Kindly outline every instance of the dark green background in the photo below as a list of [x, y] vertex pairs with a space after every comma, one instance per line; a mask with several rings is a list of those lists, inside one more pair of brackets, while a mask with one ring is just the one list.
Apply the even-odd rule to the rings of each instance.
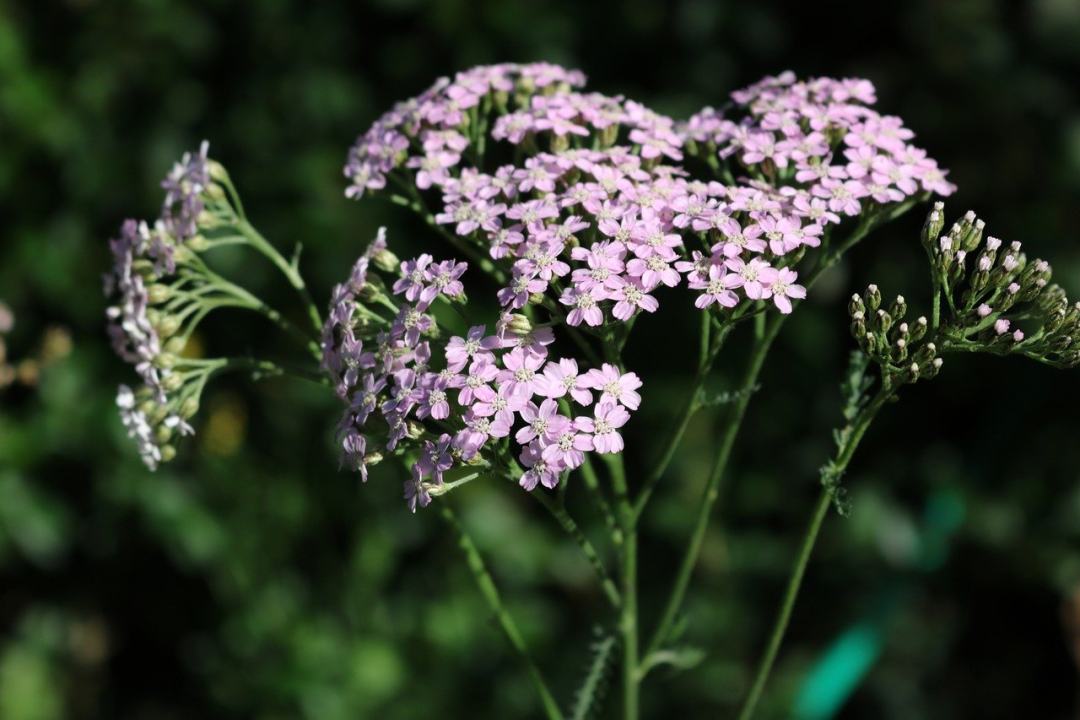
[[[394, 473], [378, 472], [366, 487], [337, 470], [331, 439], [336, 403], [297, 383], [222, 381], [207, 391], [195, 436], [175, 462], [152, 476], [141, 467], [112, 407], [116, 384], [133, 376], [111, 355], [104, 337], [99, 277], [108, 262], [105, 241], [125, 215], [154, 216], [159, 202], [158, 181], [173, 159], [204, 137], [229, 168], [257, 225], [282, 247], [304, 241], [307, 273], [321, 302], [380, 222], [402, 243], [436, 243], [412, 220], [377, 202], [346, 202], [341, 168], [348, 144], [394, 101], [422, 91], [435, 77], [479, 63], [543, 59], [581, 67], [596, 90], [625, 94], [682, 117], [767, 73], [861, 75], [877, 83], [882, 112], [900, 114], [960, 187], [948, 215], [974, 208], [995, 233], [1049, 259], [1067, 290], [1080, 293], [1080, 5], [1072, 0], [861, 3], [704, 2], [544, 2], [383, 0], [375, 3], [0, 0], [0, 295], [18, 314], [12, 352], [28, 356], [48, 323], [70, 329], [75, 352], [46, 373], [36, 391], [17, 387], [0, 393], [0, 718], [524, 718], [538, 715], [528, 680], [487, 614], [435, 513], [407, 514]], [[760, 717], [789, 717], [792, 698], [824, 647], [858, 621], [874, 618], [883, 640], [880, 658], [841, 713], [842, 718], [1075, 718], [1078, 675], [1062, 623], [1064, 598], [1080, 589], [1080, 379], [1015, 359], [949, 358], [940, 379], [914, 387], [874, 426], [847, 479], [854, 505], [850, 519], [830, 518]], [[690, 599], [687, 638], [707, 655], [690, 673], [657, 672], [644, 687], [648, 717], [728, 717], [744, 691], [816, 490], [815, 470], [828, 453], [848, 343], [842, 298], [870, 280], [918, 305], [926, 293], [915, 213], [876, 235], [802, 307], [778, 345], [755, 399]], [[586, 662], [585, 650], [605, 608], [586, 567], [522, 491], [474, 483], [451, 497], [474, 532], [560, 696], [568, 699]], [[631, 468], [649, 459], [647, 434], [673, 417], [694, 351], [692, 315], [672, 296], [663, 317], [641, 321], [628, 361], [646, 380], [645, 405], [632, 424]], [[654, 618], [695, 506], [710, 448], [708, 417], [695, 424], [647, 519], [642, 573], [645, 621]], [[205, 327], [206, 346], [225, 352], [276, 352], [277, 336], [258, 320], [225, 315]], [[267, 266], [226, 256], [224, 266], [282, 305], [292, 298]]]

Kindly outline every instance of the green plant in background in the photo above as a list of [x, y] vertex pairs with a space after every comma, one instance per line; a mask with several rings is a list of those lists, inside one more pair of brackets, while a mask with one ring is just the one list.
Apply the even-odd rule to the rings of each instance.
[[[876, 113], [874, 86], [863, 80], [768, 78], [735, 94], [725, 112], [708, 108], [680, 124], [628, 99], [584, 92], [581, 73], [546, 64], [480, 67], [445, 80], [381, 117], [351, 150], [346, 168], [350, 196], [378, 195], [413, 210], [496, 289], [494, 304], [465, 284], [466, 263], [427, 254], [400, 261], [382, 231], [334, 291], [324, 324], [299, 271], [299, 246], [288, 261], [250, 223], [227, 173], [202, 150], [184, 158], [166, 180], [162, 214], [154, 224], [128, 221], [112, 244], [110, 331], [116, 352], [135, 366], [143, 385], [137, 392], [122, 386], [118, 399], [124, 423], [150, 468], [173, 458], [179, 437], [190, 433], [206, 381], [225, 370], [250, 370], [258, 376], [292, 373], [332, 388], [346, 406], [336, 433], [343, 463], [366, 479], [369, 468], [392, 458], [409, 469], [403, 493], [413, 511], [434, 501], [454, 532], [484, 599], [524, 662], [548, 718], [599, 715], [608, 668], [619, 666], [622, 717], [638, 718], [642, 682], [657, 667], [690, 668], [702, 652], [683, 640], [682, 610], [728, 462], [769, 351], [795, 306], [826, 272], [869, 233], [934, 194], [949, 195], [954, 189], [898, 119]], [[1016, 353], [1062, 368], [1077, 365], [1080, 313], [1049, 280], [1049, 267], [989, 237], [978, 254], [983, 226], [970, 215], [942, 236], [941, 205], [932, 209], [923, 234], [934, 272], [931, 316], [905, 324], [906, 302], [901, 296], [885, 310], [876, 286], [851, 301], [852, 330], [860, 346], [845, 385], [844, 425], [835, 432], [836, 454], [821, 470], [822, 489], [763, 658], [743, 704], [741, 718], [753, 714], [781, 644], [815, 540], [831, 505], [845, 508], [840, 480], [873, 420], [904, 386], [937, 375], [948, 352]], [[559, 701], [534, 659], [475, 542], [445, 496], [481, 479], [504, 479], [527, 489], [586, 558], [612, 610], [610, 630], [601, 632], [573, 703]], [[696, 351], [697, 369], [650, 469], [625, 467], [623, 430], [650, 391], [623, 358], [638, 316], [660, 312], [659, 296], [681, 286], [696, 292], [700, 337], [663, 348], [665, 357]], [[701, 502], [689, 516], [687, 545], [652, 633], [646, 633], [638, 603], [640, 522], [697, 412], [718, 405], [723, 415]], [[192, 349], [192, 333], [207, 316], [224, 307], [259, 312], [296, 342], [297, 366], [265, 358], [202, 357]], [[224, 245], [241, 245], [267, 257], [301, 298], [300, 324], [210, 268], [210, 255]], [[717, 395], [706, 391], [721, 351], [733, 346], [749, 353], [740, 384]], [[606, 544], [598, 548], [570, 514], [566, 499], [576, 484], [603, 522]], [[869, 362], [881, 368], [876, 385], [870, 380]]]

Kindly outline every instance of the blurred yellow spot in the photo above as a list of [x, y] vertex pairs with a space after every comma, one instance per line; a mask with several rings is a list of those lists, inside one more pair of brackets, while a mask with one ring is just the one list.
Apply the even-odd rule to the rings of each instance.
[[180, 356], [185, 358], [198, 359], [203, 357], [204, 353], [204, 345], [198, 333], [192, 333], [187, 342], [181, 351]]
[[247, 417], [246, 405], [237, 397], [232, 395], [217, 396], [211, 404], [203, 430], [200, 434], [206, 452], [220, 456], [233, 456], [243, 443], [246, 435]]

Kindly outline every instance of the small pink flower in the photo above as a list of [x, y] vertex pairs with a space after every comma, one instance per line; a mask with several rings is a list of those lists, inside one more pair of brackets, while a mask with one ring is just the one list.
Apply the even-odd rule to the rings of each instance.
[[542, 375], [537, 380], [538, 394], [550, 398], [561, 398], [569, 393], [573, 400], [580, 405], [587, 406], [591, 404], [593, 400], [592, 395], [587, 388], [584, 379], [579, 373], [577, 362], [572, 359], [564, 359], [547, 364]]
[[598, 403], [593, 418], [579, 418], [580, 428], [584, 432], [592, 435], [592, 442], [594, 451], [601, 454], [608, 454], [621, 452], [624, 448], [624, 441], [618, 430], [628, 421], [630, 416], [626, 409], [614, 402], [609, 401]]
[[789, 268], [781, 268], [778, 273], [770, 288], [772, 294], [773, 302], [782, 314], [789, 314], [792, 310], [791, 298], [802, 299], [806, 298], [806, 288], [793, 282], [798, 278], [797, 273]]
[[465, 339], [458, 336], [449, 338], [445, 351], [448, 368], [458, 373], [468, 364], [470, 360], [483, 358], [494, 359], [491, 351], [499, 347], [499, 339], [495, 336], [484, 336], [485, 326], [471, 326]]
[[642, 382], [634, 372], [622, 374], [615, 365], [605, 363], [598, 369], [590, 369], [583, 377], [583, 384], [587, 387], [600, 391], [601, 395], [598, 402], [617, 402], [632, 410], [638, 409], [641, 401], [640, 394], [636, 391], [642, 386]]

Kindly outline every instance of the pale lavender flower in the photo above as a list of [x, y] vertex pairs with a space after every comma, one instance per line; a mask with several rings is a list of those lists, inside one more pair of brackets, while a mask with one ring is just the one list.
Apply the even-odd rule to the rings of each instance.
[[640, 378], [634, 372], [623, 373], [614, 365], [605, 362], [599, 369], [591, 369], [582, 376], [583, 385], [601, 392], [598, 403], [617, 402], [632, 410], [637, 410], [641, 401], [640, 395], [637, 391], [642, 385]]

